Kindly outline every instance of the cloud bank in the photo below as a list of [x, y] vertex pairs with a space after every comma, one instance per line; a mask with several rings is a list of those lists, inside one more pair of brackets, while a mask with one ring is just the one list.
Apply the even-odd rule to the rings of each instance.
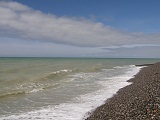
[[58, 17], [54, 15], [42, 13], [41, 11], [38, 11], [16, 2], [6, 2], [2, 1], [4, 2], [0, 2], [0, 36], [5, 37], [9, 37], [30, 40], [37, 40], [62, 44], [80, 46], [97, 47], [120, 46], [124, 45], [141, 44], [160, 44], [160, 34], [152, 34], [134, 33], [130, 33], [124, 32], [114, 29], [99, 22], [94, 22], [89, 20], [65, 17]]

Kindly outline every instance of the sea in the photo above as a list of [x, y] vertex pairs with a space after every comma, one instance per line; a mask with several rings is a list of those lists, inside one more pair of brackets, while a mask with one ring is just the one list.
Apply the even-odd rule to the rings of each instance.
[[112, 97], [116, 94], [118, 90], [132, 83], [126, 81], [134, 77], [134, 75], [138, 73], [142, 67], [137, 67], [134, 65], [155, 63], [160, 61], [160, 59], [138, 59], [134, 58], [130, 59], [124, 58], [17, 58], [6, 58], [2, 57], [4, 58], [0, 58], [0, 120], [37, 120], [41, 119], [46, 120], [83, 120], [87, 117], [99, 106], [105, 103], [107, 99]]

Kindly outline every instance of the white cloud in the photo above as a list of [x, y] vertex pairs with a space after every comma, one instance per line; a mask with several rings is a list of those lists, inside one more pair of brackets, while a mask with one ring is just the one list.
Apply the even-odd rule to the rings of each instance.
[[48, 14], [43, 13], [39, 11], [37, 11], [19, 3], [15, 2], [0, 2], [0, 35], [4, 37], [10, 37], [34, 40], [46, 41], [51, 42], [63, 44], [81, 46], [94, 46], [98, 47], [117, 46], [125, 45], [138, 44], [160, 44], [160, 34], [151, 34], [145, 35], [147, 34], [129, 33], [125, 33], [104, 25], [104, 24], [97, 22], [90, 21], [85, 19], [80, 19], [64, 17], [58, 17], [54, 15]]
[[160, 44], [131, 44], [133, 45], [128, 45], [114, 46], [104, 47], [100, 47], [98, 48], [105, 49], [112, 49], [125, 48], [132, 48], [145, 47], [160, 47]]
[[112, 51], [97, 48], [95, 47], [83, 47], [71, 46], [59, 44], [45, 42], [33, 41], [27, 41], [19, 39], [7, 38], [0, 38], [0, 56], [9, 57], [7, 56], [14, 57], [12, 56], [25, 57], [23, 56], [28, 57], [90, 57], [89, 55], [93, 55], [91, 57], [94, 55], [96, 54], [98, 55], [104, 52], [107, 53]]
[[137, 48], [132, 47], [128, 48], [126, 47], [114, 49], [110, 49], [113, 50], [114, 50], [112, 54], [110, 53], [106, 53], [107, 57], [115, 57], [120, 58], [118, 57], [125, 58], [160, 58], [160, 53], [159, 55], [160, 47], [160, 46], [142, 46], [140, 47], [135, 47]]

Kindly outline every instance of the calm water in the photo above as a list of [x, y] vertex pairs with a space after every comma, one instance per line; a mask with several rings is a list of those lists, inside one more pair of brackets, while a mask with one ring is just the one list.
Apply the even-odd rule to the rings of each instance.
[[80, 120], [84, 118], [87, 114], [87, 112], [91, 111], [101, 104], [103, 104], [106, 99], [111, 97], [121, 88], [132, 83], [125, 82], [138, 72], [141, 68], [133, 66], [136, 64], [154, 63], [160, 61], [160, 59], [97, 59], [63, 58], [0, 58], [0, 119], [16, 120], [18, 119], [22, 120], [23, 119], [40, 119], [67, 120]]

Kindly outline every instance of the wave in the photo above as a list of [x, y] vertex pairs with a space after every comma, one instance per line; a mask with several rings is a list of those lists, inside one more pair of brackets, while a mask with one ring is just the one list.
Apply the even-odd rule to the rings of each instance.
[[[128, 70], [127, 68], [123, 73], [123, 74], [118, 75], [116, 74], [110, 77], [106, 76], [106, 74], [110, 71], [105, 71], [98, 73], [88, 73], [91, 75], [89, 75], [86, 73], [79, 73], [77, 74], [82, 76], [77, 76], [78, 78], [80, 77], [83, 79], [91, 79], [95, 77], [96, 79], [98, 78], [102, 79], [99, 81], [95, 80], [95, 82], [99, 85], [101, 85], [101, 89], [82, 95], [80, 95], [77, 97], [72, 99], [70, 102], [62, 103], [58, 105], [51, 105], [47, 107], [43, 108], [39, 110], [32, 111], [23, 113], [17, 115], [13, 115], [5, 117], [2, 118], [5, 119], [10, 119], [14, 120], [21, 119], [50, 119], [50, 118], [58, 120], [78, 120], [85, 119], [88, 115], [89, 111], [90, 112], [99, 106], [103, 104], [106, 100], [107, 99], [111, 97], [115, 94], [116, 94], [119, 89], [131, 84], [131, 83], [126, 82], [126, 81], [134, 76], [140, 69], [139, 67], [134, 67], [128, 66]], [[116, 71], [124, 70], [122, 69], [124, 68], [120, 69], [113, 69]], [[111, 68], [111, 72], [113, 72], [112, 70]]]
[[29, 86], [27, 90], [27, 88], [25, 89], [20, 89], [9, 91], [5, 93], [5, 92], [1, 94], [0, 95], [0, 99], [6, 98], [9, 97], [16, 97], [22, 95], [33, 93], [48, 89], [54, 86], [55, 85], [52, 85], [48, 86], [43, 86], [36, 88], [32, 88], [31, 90]]
[[16, 73], [26, 70], [30, 70], [32, 68], [37, 67], [34, 65], [29, 65], [27, 66], [26, 66], [22, 67], [24, 66], [20, 67], [14, 67], [14, 66], [10, 68], [9, 68], [6, 70], [1, 70], [1, 73]]
[[65, 69], [57, 71], [52, 72], [48, 74], [41, 78], [39, 79], [42, 80], [51, 80], [55, 78], [60, 78], [68, 75], [77, 71], [79, 70], [75, 68], [76, 69], [71, 70], [69, 69]]
[[98, 67], [93, 67], [89, 69], [88, 68], [88, 72], [99, 72], [103, 69]]
[[134, 65], [128, 65], [124, 66], [116, 66], [112, 68], [119, 69], [124, 68], [128, 68], [137, 67]]
[[23, 91], [13, 91], [9, 93], [6, 93], [0, 94], [0, 98], [4, 98], [13, 96], [22, 95], [23, 95], [27, 92]]
[[[50, 74], [45, 75], [42, 77], [36, 79], [36, 80], [31, 81], [27, 80], [30, 82], [26, 83], [17, 83], [17, 85], [13, 88], [7, 89], [7, 90], [2, 92], [1, 94], [0, 92], [0, 98], [4, 98], [12, 96], [16, 96], [15, 97], [19, 95], [28, 94], [37, 92], [53, 88], [54, 87], [55, 87], [61, 83], [58, 82], [64, 78], [62, 77], [64, 77], [71, 74], [72, 73], [78, 71], [76, 68], [72, 70], [68, 69], [65, 69], [49, 73]], [[61, 79], [56, 79], [59, 78]], [[46, 81], [47, 80], [49, 81]]]

